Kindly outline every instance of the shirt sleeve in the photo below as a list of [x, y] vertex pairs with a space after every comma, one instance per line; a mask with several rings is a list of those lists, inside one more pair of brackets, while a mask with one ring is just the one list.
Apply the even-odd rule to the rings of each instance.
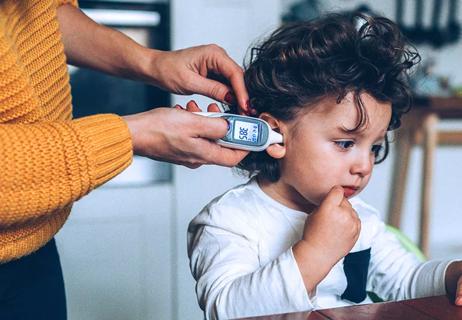
[[391, 301], [418, 298], [430, 296], [446, 294], [445, 285], [445, 274], [447, 267], [451, 261], [434, 261], [420, 262], [418, 258], [413, 254], [405, 249], [393, 233], [387, 231], [384, 223], [377, 218], [375, 225], [376, 233], [373, 239], [373, 244], [371, 250], [371, 261], [369, 270], [368, 285], [368, 291], [372, 291], [384, 300]]
[[305, 311], [313, 309], [313, 304], [307, 293], [300, 273], [291, 249], [284, 252], [278, 257], [266, 265], [261, 265], [259, 261], [258, 244], [244, 235], [233, 230], [216, 225], [196, 225], [193, 221], [188, 230], [188, 243], [191, 271], [197, 282], [196, 289], [199, 305], [204, 311], [206, 319], [229, 319], [262, 315]]
[[58, 122], [43, 122], [36, 124], [0, 124], [0, 194], [0, 227], [23, 223], [31, 219], [36, 219], [65, 207], [86, 194], [91, 190], [107, 181], [119, 173], [130, 164], [132, 157], [132, 148], [130, 135], [127, 125], [118, 115], [96, 115], [75, 120]]

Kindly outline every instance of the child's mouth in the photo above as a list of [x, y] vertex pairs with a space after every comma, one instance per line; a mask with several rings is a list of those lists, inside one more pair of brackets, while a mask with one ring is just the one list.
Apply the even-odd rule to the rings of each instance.
[[347, 198], [351, 197], [354, 194], [358, 191], [359, 187], [351, 186], [342, 186], [344, 190], [344, 196]]

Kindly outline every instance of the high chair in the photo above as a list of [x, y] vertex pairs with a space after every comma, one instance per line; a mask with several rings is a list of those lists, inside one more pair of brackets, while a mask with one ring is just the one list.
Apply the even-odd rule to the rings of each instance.
[[388, 224], [399, 229], [400, 225], [411, 150], [414, 145], [422, 145], [423, 150], [422, 181], [420, 193], [420, 219], [418, 244], [424, 254], [429, 257], [429, 233], [433, 166], [435, 149], [439, 145], [462, 145], [462, 130], [438, 130], [438, 123], [440, 119], [462, 119], [462, 98], [456, 98], [429, 97], [427, 98], [415, 98], [411, 111], [402, 117], [402, 125], [395, 135], [395, 149], [393, 170], [388, 212]]

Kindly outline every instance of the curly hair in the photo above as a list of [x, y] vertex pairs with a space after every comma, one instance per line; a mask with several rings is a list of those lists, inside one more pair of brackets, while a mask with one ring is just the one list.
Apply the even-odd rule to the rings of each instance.
[[[252, 49], [252, 59], [245, 69], [245, 81], [250, 97], [250, 104], [256, 111], [256, 115], [266, 112], [281, 120], [292, 120], [299, 110], [315, 105], [325, 98], [334, 97], [339, 104], [347, 94], [351, 92], [359, 115], [357, 125], [351, 131], [360, 130], [367, 122], [367, 115], [360, 97], [361, 93], [367, 93], [379, 101], [392, 103], [392, 116], [387, 130], [392, 130], [400, 127], [400, 117], [410, 109], [411, 95], [408, 85], [408, 71], [420, 61], [420, 56], [401, 34], [396, 24], [384, 17], [374, 17], [357, 14], [329, 14], [310, 21], [290, 23], [279, 27], [258, 47]], [[279, 162], [264, 152], [252, 152], [236, 167], [248, 172], [250, 176], [256, 173], [271, 181], [277, 181], [280, 177]], [[376, 163], [382, 162], [388, 154], [389, 143], [386, 137], [383, 157], [376, 158]]]

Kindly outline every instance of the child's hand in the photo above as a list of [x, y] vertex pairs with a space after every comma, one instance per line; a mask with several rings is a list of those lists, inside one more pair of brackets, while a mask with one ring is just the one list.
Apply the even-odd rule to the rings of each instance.
[[317, 210], [308, 216], [305, 225], [303, 240], [316, 246], [327, 256], [331, 257], [332, 266], [351, 251], [359, 236], [361, 225], [358, 215], [349, 202], [344, 196], [344, 192], [343, 188], [339, 186], [334, 186], [322, 202]]
[[458, 262], [453, 262], [447, 267], [445, 278], [446, 290], [449, 296], [454, 298], [454, 303], [458, 306], [462, 306], [462, 261], [456, 261]]
[[308, 216], [305, 225], [303, 237], [293, 248], [294, 255], [304, 279], [305, 285], [309, 292], [324, 278], [334, 265], [350, 251], [356, 242], [360, 233], [361, 223], [357, 214], [348, 201], [344, 196], [343, 188], [339, 186], [334, 186], [322, 202], [317, 210]]
[[462, 276], [459, 276], [458, 280], [457, 281], [457, 285], [455, 297], [455, 304], [459, 306], [462, 306]]

